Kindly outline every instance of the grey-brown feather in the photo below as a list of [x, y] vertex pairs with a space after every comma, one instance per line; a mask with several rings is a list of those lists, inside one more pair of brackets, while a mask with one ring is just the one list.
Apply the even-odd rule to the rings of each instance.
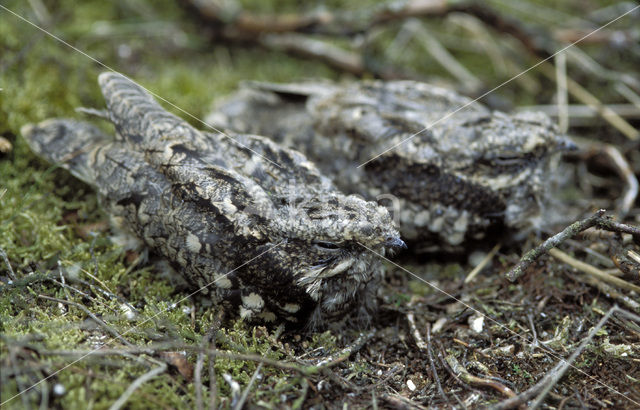
[[[316, 329], [357, 311], [359, 320], [367, 322], [375, 306], [375, 295], [382, 276], [382, 267], [377, 256], [365, 250], [364, 245], [383, 253], [399, 236], [386, 209], [357, 197], [343, 195], [301, 154], [257, 136], [239, 135], [236, 142], [221, 134], [202, 132], [165, 110], [143, 89], [121, 75], [105, 72], [98, 79], [106, 101], [108, 117], [115, 126], [118, 135], [109, 138], [90, 124], [69, 120], [52, 120], [24, 127], [23, 135], [36, 153], [53, 162], [65, 161], [62, 165], [96, 188], [104, 206], [120, 224], [146, 243], [152, 251], [166, 258], [191, 286], [212, 290], [212, 297], [235, 308], [243, 318], [254, 321], [284, 321]], [[78, 151], [64, 146], [83, 148]]]
[[314, 82], [293, 84], [247, 83], [239, 92], [217, 103], [217, 108], [207, 119], [211, 124], [230, 130], [266, 135], [283, 144], [300, 150], [313, 160], [345, 192], [359, 194], [370, 200], [391, 195], [397, 200], [396, 209], [402, 235], [425, 249], [457, 249], [468, 240], [482, 238], [488, 229], [501, 225], [523, 231], [537, 225], [546, 199], [550, 157], [572, 144], [559, 133], [549, 118], [540, 113], [523, 113], [512, 115], [490, 111], [485, 107], [451, 91], [423, 83], [408, 81], [365, 81], [345, 84]]

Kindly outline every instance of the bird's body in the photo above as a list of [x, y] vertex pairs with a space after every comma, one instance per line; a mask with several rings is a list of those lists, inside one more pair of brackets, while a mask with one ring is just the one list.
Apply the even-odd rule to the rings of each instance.
[[283, 321], [316, 329], [354, 312], [359, 319], [366, 321], [375, 307], [375, 294], [382, 276], [382, 267], [377, 257], [365, 248], [374, 249], [383, 254], [388, 247], [402, 243], [386, 209], [357, 197], [343, 195], [301, 154], [257, 136], [237, 135], [234, 142], [222, 134], [201, 132], [162, 108], [140, 87], [120, 74], [104, 73], [98, 79], [107, 104], [106, 116], [115, 125], [116, 136], [109, 137], [90, 124], [71, 120], [55, 119], [24, 127], [22, 133], [34, 151], [52, 162], [59, 163], [96, 189], [103, 205], [120, 227], [132, 233], [157, 254], [165, 257], [189, 284], [212, 294], [213, 298], [237, 308], [240, 316], [252, 321]]
[[484, 238], [488, 230], [502, 226], [523, 232], [539, 223], [547, 194], [550, 158], [571, 143], [560, 135], [549, 118], [541, 113], [523, 113], [512, 115], [491, 111], [480, 104], [446, 89], [414, 81], [365, 81], [343, 84], [321, 81], [291, 84], [248, 83], [237, 93], [217, 103], [217, 108], [208, 118], [208, 122], [225, 129], [264, 135], [283, 145], [302, 151], [344, 192], [361, 194], [364, 198], [390, 204], [403, 236], [417, 247], [428, 250], [459, 249], [468, 241]]

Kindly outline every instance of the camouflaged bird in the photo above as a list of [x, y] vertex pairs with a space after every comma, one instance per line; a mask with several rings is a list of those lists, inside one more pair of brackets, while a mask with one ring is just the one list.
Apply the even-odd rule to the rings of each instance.
[[490, 111], [482, 105], [448, 90], [423, 83], [408, 81], [364, 81], [343, 85], [330, 82], [312, 82], [293, 84], [246, 83], [236, 94], [216, 102], [216, 109], [207, 119], [211, 124], [231, 130], [265, 135], [284, 145], [302, 151], [345, 192], [358, 194], [390, 205], [404, 239], [412, 242], [414, 251], [460, 250], [471, 240], [481, 240], [489, 231], [497, 232], [504, 227], [523, 232], [540, 225], [543, 206], [546, 200], [550, 160], [555, 153], [572, 145], [566, 138], [560, 136], [551, 120], [545, 114], [528, 112], [511, 115]]
[[376, 305], [376, 292], [382, 277], [380, 258], [365, 248], [381, 253], [403, 244], [385, 208], [357, 197], [343, 195], [299, 152], [283, 148], [268, 139], [239, 134], [233, 140], [222, 134], [202, 132], [165, 110], [144, 90], [122, 75], [108, 72], [99, 75], [99, 83], [108, 109], [101, 114], [115, 124], [116, 136], [107, 136], [92, 124], [65, 119], [54, 119], [23, 127], [22, 134], [36, 153], [53, 163], [58, 163], [97, 190], [102, 204], [113, 217], [116, 226], [131, 232], [153, 251], [167, 259], [189, 284], [206, 292], [212, 290], [213, 298], [237, 310], [242, 319], [261, 322], [283, 321], [315, 330], [350, 315], [366, 323]]

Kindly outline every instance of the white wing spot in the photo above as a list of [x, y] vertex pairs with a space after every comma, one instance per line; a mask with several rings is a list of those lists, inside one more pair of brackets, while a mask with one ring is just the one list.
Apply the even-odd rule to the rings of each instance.
[[300, 310], [300, 305], [298, 304], [292, 303], [288, 303], [284, 305], [283, 310], [284, 310], [291, 313], [295, 313]]
[[252, 317], [254, 312], [251, 310], [244, 308], [246, 307], [240, 306], [240, 317], [243, 319], [247, 319]]
[[202, 246], [198, 237], [191, 233], [190, 232], [187, 236], [186, 241], [186, 248], [195, 253], [201, 252], [200, 251]]
[[244, 295], [241, 297], [242, 301], [244, 307], [254, 310], [260, 310], [264, 305], [264, 301], [261, 296], [253, 292], [248, 295]]
[[214, 281], [215, 286], [219, 288], [226, 289], [228, 289], [232, 287], [232, 283], [230, 279], [229, 278], [225, 276], [221, 276]]

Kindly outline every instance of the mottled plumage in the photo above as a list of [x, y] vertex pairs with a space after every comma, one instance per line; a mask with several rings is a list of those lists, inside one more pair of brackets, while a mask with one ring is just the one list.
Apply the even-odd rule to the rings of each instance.
[[248, 132], [268, 136], [278, 142], [303, 152], [344, 191], [392, 205], [403, 237], [413, 242], [413, 250], [459, 249], [467, 240], [482, 239], [488, 230], [505, 226], [524, 232], [538, 223], [546, 196], [549, 160], [554, 153], [572, 144], [560, 135], [549, 118], [541, 113], [522, 113], [511, 115], [492, 111], [451, 91], [423, 83], [407, 81], [365, 81], [342, 85], [329, 82], [313, 82], [294, 84], [247, 83], [238, 93], [216, 103], [216, 110], [206, 119], [214, 125], [239, 132]]
[[387, 248], [403, 245], [386, 209], [357, 197], [343, 195], [302, 154], [282, 147], [266, 138], [238, 134], [234, 141], [221, 134], [201, 132], [162, 108], [143, 89], [119, 74], [103, 73], [98, 79], [108, 107], [104, 114], [115, 126], [116, 136], [107, 136], [91, 124], [65, 119], [54, 119], [23, 127], [22, 134], [35, 152], [52, 162], [59, 163], [96, 189], [103, 205], [121, 228], [130, 231], [156, 253], [166, 258], [188, 283], [197, 288], [208, 285], [213, 298], [237, 309], [240, 316], [252, 321], [284, 321], [313, 329], [351, 314], [366, 322], [375, 307], [377, 289], [382, 276], [382, 268], [378, 257], [365, 249], [363, 245], [383, 254]]

